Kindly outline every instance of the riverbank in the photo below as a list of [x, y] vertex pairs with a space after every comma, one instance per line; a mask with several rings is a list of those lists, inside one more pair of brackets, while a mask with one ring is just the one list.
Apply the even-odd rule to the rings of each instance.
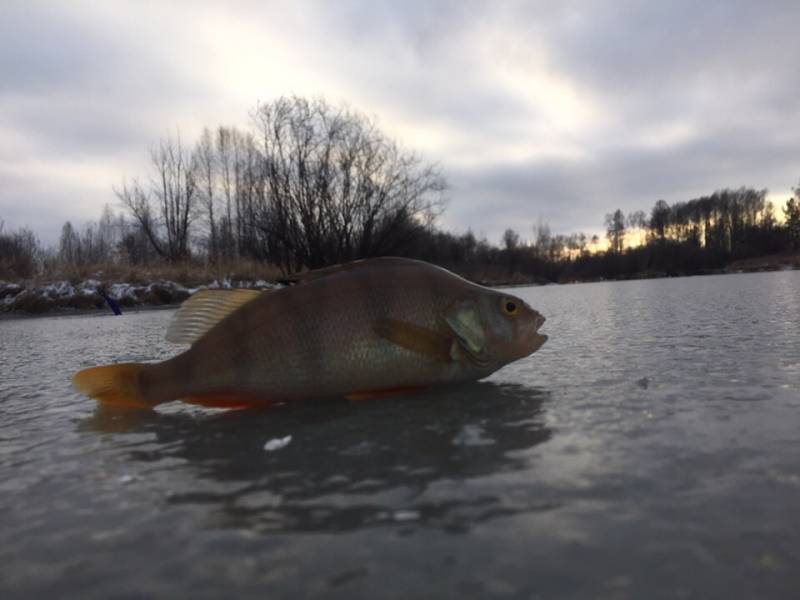
[[726, 266], [723, 272], [732, 273], [754, 272], [788, 270], [800, 270], [800, 253], [794, 254], [779, 254], [735, 261]]
[[[112, 312], [112, 302], [123, 311], [176, 306], [201, 289], [229, 289], [240, 288], [265, 290], [280, 287], [285, 280], [275, 268], [249, 264], [246, 269], [230, 272], [242, 274], [238, 276], [212, 277], [208, 270], [199, 265], [186, 264], [152, 270], [115, 269], [106, 267], [102, 270], [93, 271], [88, 269], [54, 280], [43, 278], [36, 280], [6, 281], [0, 280], [0, 318], [23, 317], [46, 315], [71, 315]], [[466, 265], [459, 269], [449, 268], [471, 281], [490, 287], [506, 287], [548, 284], [547, 280], [518, 272], [509, 273], [507, 269], [494, 265]]]
[[570, 274], [560, 278], [556, 283], [562, 284], [599, 282], [600, 281], [620, 281], [698, 276], [781, 271], [786, 270], [800, 270], [800, 253], [790, 254], [783, 253], [753, 258], [735, 260], [722, 267], [689, 269], [674, 271], [667, 271], [655, 269], [647, 269], [638, 271], [623, 273], [615, 277], [605, 277], [587, 278], [577, 277]]
[[[278, 278], [238, 278], [228, 277], [214, 278], [203, 282], [202, 274], [185, 271], [179, 280], [160, 278], [148, 282], [141, 276], [135, 278], [136, 283], [115, 281], [101, 273], [85, 278], [64, 279], [56, 281], [0, 281], [0, 318], [52, 315], [71, 315], [112, 312], [112, 302], [123, 311], [175, 307], [191, 295], [202, 289], [227, 289], [240, 288], [266, 290], [281, 287]], [[655, 271], [643, 271], [618, 279], [629, 280], [787, 270], [800, 268], [800, 254], [782, 254], [735, 261], [720, 269], [675, 273]], [[508, 270], [492, 264], [451, 269], [467, 279], [489, 287], [515, 287], [561, 283], [589, 283], [606, 279], [552, 281], [516, 271], [508, 274]]]
[[234, 280], [225, 278], [190, 287], [174, 281], [160, 280], [145, 284], [100, 281], [100, 279], [91, 278], [77, 282], [65, 280], [46, 283], [20, 282], [0, 282], [0, 318], [16, 316], [35, 316], [47, 314], [76, 314], [112, 312], [114, 303], [121, 311], [176, 306], [201, 289], [226, 289], [241, 288], [263, 290], [276, 288], [279, 284], [261, 279], [255, 280]]

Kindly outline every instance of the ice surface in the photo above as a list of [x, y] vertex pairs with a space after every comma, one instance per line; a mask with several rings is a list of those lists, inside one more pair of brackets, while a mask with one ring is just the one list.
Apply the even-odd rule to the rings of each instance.
[[265, 443], [264, 450], [270, 452], [275, 451], [281, 449], [285, 447], [291, 442], [292, 436], [291, 435], [281, 438], [276, 438], [272, 439]]

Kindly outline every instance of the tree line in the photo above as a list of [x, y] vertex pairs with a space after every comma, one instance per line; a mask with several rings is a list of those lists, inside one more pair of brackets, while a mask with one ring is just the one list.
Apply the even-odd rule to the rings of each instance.
[[[766, 200], [768, 190], [745, 187], [719, 190], [709, 195], [671, 205], [661, 199], [656, 202], [648, 215], [640, 210], [626, 217], [620, 209], [606, 216], [606, 233], [609, 243], [608, 252], [585, 263], [578, 276], [587, 277], [591, 273], [600, 273], [604, 276], [617, 277], [644, 273], [663, 274], [688, 274], [719, 269], [734, 261], [800, 250], [800, 184], [781, 209], [783, 224], [778, 218], [777, 210], [772, 202]], [[636, 232], [643, 243], [624, 249], [624, 240], [631, 231]]]
[[615, 211], [605, 216], [606, 249], [596, 234], [553, 234], [545, 222], [533, 226], [528, 239], [513, 229], [506, 230], [499, 246], [477, 238], [471, 230], [460, 235], [439, 229], [435, 222], [446, 206], [447, 181], [438, 166], [403, 148], [380, 131], [373, 120], [346, 107], [334, 107], [323, 100], [289, 97], [256, 107], [249, 131], [227, 126], [204, 130], [197, 143], [188, 147], [177, 134], [166, 137], [150, 150], [150, 174], [124, 181], [113, 190], [123, 211], [115, 214], [107, 205], [98, 221], [77, 228], [65, 222], [57, 249], [43, 250], [31, 229], [5, 231], [0, 221], [0, 277], [26, 278], [43, 269], [109, 264], [140, 265], [199, 263], [229, 268], [244, 260], [275, 266], [285, 274], [368, 257], [394, 255], [418, 258], [446, 266], [478, 279], [490, 271], [493, 279], [557, 281], [638, 276], [642, 274], [687, 274], [721, 268], [733, 260], [800, 250], [800, 185], [780, 211], [765, 199], [768, 191], [746, 188], [720, 190], [706, 196], [671, 205], [659, 199], [648, 213]]
[[252, 132], [223, 127], [205, 130], [193, 150], [185, 147], [178, 136], [167, 137], [151, 153], [153, 176], [146, 184], [135, 180], [118, 188], [115, 193], [160, 258], [180, 262], [199, 250], [212, 262], [247, 257], [278, 265], [286, 272], [399, 252], [442, 211], [446, 182], [436, 166], [426, 164], [415, 154], [404, 150], [380, 132], [372, 120], [343, 106], [336, 108], [323, 101], [292, 97], [259, 106], [255, 112]]

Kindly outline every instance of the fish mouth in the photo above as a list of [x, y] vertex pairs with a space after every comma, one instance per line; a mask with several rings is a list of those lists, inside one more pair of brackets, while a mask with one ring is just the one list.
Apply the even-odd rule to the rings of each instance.
[[546, 320], [546, 318], [538, 312], [534, 311], [535, 312], [532, 326], [530, 331], [529, 338], [530, 347], [531, 347], [530, 353], [532, 353], [539, 349], [549, 338], [546, 334], [539, 333], [539, 329], [542, 327]]

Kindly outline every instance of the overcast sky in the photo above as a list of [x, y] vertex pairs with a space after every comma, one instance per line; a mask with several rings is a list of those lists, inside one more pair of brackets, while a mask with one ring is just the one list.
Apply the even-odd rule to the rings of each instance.
[[509, 225], [526, 237], [540, 217], [556, 232], [601, 231], [605, 212], [649, 209], [657, 199], [683, 201], [723, 187], [769, 187], [773, 200], [783, 203], [800, 177], [800, 2], [623, 2], [330, 1], [326, 2], [41, 2], [2, 0], [0, 4], [0, 217], [10, 227], [32, 226], [46, 244], [55, 242], [64, 220], [79, 224], [98, 217], [105, 202], [117, 207], [111, 188], [124, 178], [146, 173], [148, 148], [167, 132], [178, 129], [185, 140], [194, 139], [203, 125], [248, 125], [248, 114], [257, 103], [290, 94], [321, 96], [371, 114], [391, 137], [440, 165], [451, 186], [443, 226], [460, 232], [470, 228], [496, 242]]

